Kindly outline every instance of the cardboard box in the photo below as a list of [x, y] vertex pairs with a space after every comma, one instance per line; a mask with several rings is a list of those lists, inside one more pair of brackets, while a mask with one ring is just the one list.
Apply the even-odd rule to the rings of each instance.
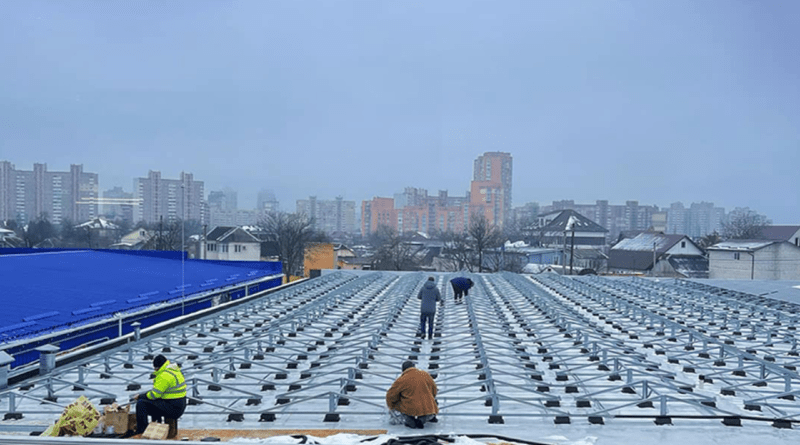
[[143, 439], [154, 440], [164, 440], [167, 438], [169, 431], [169, 425], [164, 423], [151, 422], [146, 429], [142, 436]]
[[130, 404], [120, 407], [115, 403], [104, 408], [103, 423], [107, 429], [109, 426], [113, 426], [115, 434], [123, 434], [130, 430], [136, 430], [136, 418], [135, 413], [130, 413]]

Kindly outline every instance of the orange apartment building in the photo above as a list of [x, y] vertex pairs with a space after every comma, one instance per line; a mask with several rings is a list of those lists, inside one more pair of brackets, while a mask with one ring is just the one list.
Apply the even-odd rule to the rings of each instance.
[[463, 232], [468, 225], [469, 211], [469, 204], [465, 203], [458, 205], [444, 206], [437, 202], [438, 198], [428, 198], [426, 205], [409, 206], [399, 209], [394, 209], [394, 199], [376, 197], [369, 201], [362, 202], [362, 235], [366, 236], [377, 231], [379, 226], [387, 226], [398, 232], [424, 232], [428, 233], [436, 231], [443, 232], [448, 231]]
[[374, 197], [371, 201], [363, 201], [361, 219], [362, 223], [361, 232], [365, 236], [376, 232], [381, 225], [388, 226], [399, 232], [463, 232], [469, 227], [469, 217], [477, 212], [482, 212], [489, 222], [500, 227], [510, 219], [512, 209], [511, 194], [513, 161], [510, 153], [498, 152], [486, 152], [474, 161], [473, 179], [470, 184], [470, 190], [466, 198], [448, 197], [446, 191], [440, 191], [438, 196], [427, 196], [425, 189], [406, 188], [406, 199], [400, 201], [401, 205], [408, 204], [400, 208], [395, 208], [395, 198]]
[[501, 228], [506, 221], [510, 220], [512, 208], [512, 180], [513, 160], [510, 153], [500, 152], [487, 152], [477, 158], [474, 162], [473, 179], [470, 186], [470, 207], [473, 214], [481, 209], [489, 222]]

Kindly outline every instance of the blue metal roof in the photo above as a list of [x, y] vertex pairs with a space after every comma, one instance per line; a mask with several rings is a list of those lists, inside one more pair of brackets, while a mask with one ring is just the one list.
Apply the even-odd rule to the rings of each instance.
[[0, 282], [0, 344], [16, 339], [50, 332], [91, 320], [106, 318], [118, 312], [130, 310], [280, 273], [282, 268], [279, 262], [247, 262], [233, 261], [181, 260], [181, 252], [116, 251], [104, 250], [32, 250], [0, 249]]

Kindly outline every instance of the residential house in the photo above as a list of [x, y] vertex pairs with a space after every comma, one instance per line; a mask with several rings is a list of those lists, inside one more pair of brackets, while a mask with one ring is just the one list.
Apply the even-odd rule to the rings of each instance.
[[304, 277], [312, 277], [316, 276], [317, 272], [311, 272], [326, 269], [336, 269], [336, 256], [334, 244], [329, 243], [311, 243], [305, 247], [303, 270]]
[[607, 257], [604, 252], [606, 243], [606, 235], [608, 230], [574, 210], [568, 209], [546, 213], [538, 216], [536, 226], [525, 230], [529, 245], [536, 246], [562, 249], [562, 257], [554, 263], [561, 264], [577, 269], [587, 268], [596, 271], [605, 271]]
[[796, 246], [800, 247], [800, 226], [794, 225], [769, 225], [771, 226], [766, 226], [761, 229], [761, 239], [776, 241], [786, 241]]
[[97, 217], [76, 226], [74, 228], [85, 234], [90, 248], [97, 248], [111, 246], [116, 241], [119, 231], [119, 227], [115, 224], [102, 217]]
[[120, 241], [110, 246], [111, 249], [132, 250], [141, 250], [152, 237], [154, 235], [143, 228], [139, 228], [130, 232], [127, 234], [121, 237]]
[[709, 277], [713, 279], [787, 280], [800, 280], [800, 247], [788, 241], [762, 240], [731, 240], [719, 243], [708, 248], [709, 254]]
[[527, 229], [528, 235], [532, 240], [528, 244], [549, 247], [575, 246], [577, 248], [601, 248], [605, 246], [607, 230], [595, 222], [573, 210], [567, 209], [547, 213], [538, 216], [536, 227]]
[[647, 274], [652, 276], [669, 277], [700, 278], [708, 278], [708, 261], [704, 254], [703, 250], [686, 235], [676, 235], [653, 232], [643, 232], [632, 238], [623, 239], [610, 249], [608, 257], [608, 272], [618, 274]]
[[220, 226], [213, 229], [206, 238], [204, 259], [213, 260], [248, 261], [259, 261], [261, 257], [261, 241], [256, 237], [241, 227]]
[[18, 237], [14, 231], [8, 229], [0, 228], [0, 247], [21, 247], [24, 245], [24, 241]]
[[340, 257], [337, 261], [337, 269], [348, 270], [369, 270], [372, 268], [373, 258], [371, 257]]

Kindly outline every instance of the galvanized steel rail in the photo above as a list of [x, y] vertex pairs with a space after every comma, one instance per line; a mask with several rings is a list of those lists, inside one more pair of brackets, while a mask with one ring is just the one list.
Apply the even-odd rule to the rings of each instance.
[[[127, 401], [128, 397], [148, 387], [153, 355], [162, 353], [182, 365], [190, 389], [187, 416], [216, 426], [230, 422], [265, 422], [264, 427], [292, 417], [305, 422], [371, 422], [385, 411], [385, 392], [399, 374], [402, 361], [411, 360], [436, 378], [441, 415], [499, 424], [511, 418], [551, 419], [556, 423], [586, 422], [600, 424], [611, 418], [646, 418], [663, 425], [679, 418], [737, 426], [744, 421], [768, 421], [778, 428], [800, 421], [797, 337], [795, 326], [799, 312], [796, 306], [680, 280], [611, 279], [599, 277], [564, 277], [553, 274], [529, 276], [508, 273], [471, 275], [476, 284], [462, 304], [456, 304], [448, 281], [454, 274], [335, 272], [267, 295], [260, 299], [164, 331], [17, 384], [0, 393], [6, 420], [18, 419], [16, 429], [27, 420], [57, 418], [65, 404], [82, 394], [97, 404]], [[428, 276], [435, 276], [446, 303], [437, 313], [433, 340], [418, 339], [419, 305], [416, 295]], [[0, 431], [12, 429], [10, 422], [0, 422]]]

